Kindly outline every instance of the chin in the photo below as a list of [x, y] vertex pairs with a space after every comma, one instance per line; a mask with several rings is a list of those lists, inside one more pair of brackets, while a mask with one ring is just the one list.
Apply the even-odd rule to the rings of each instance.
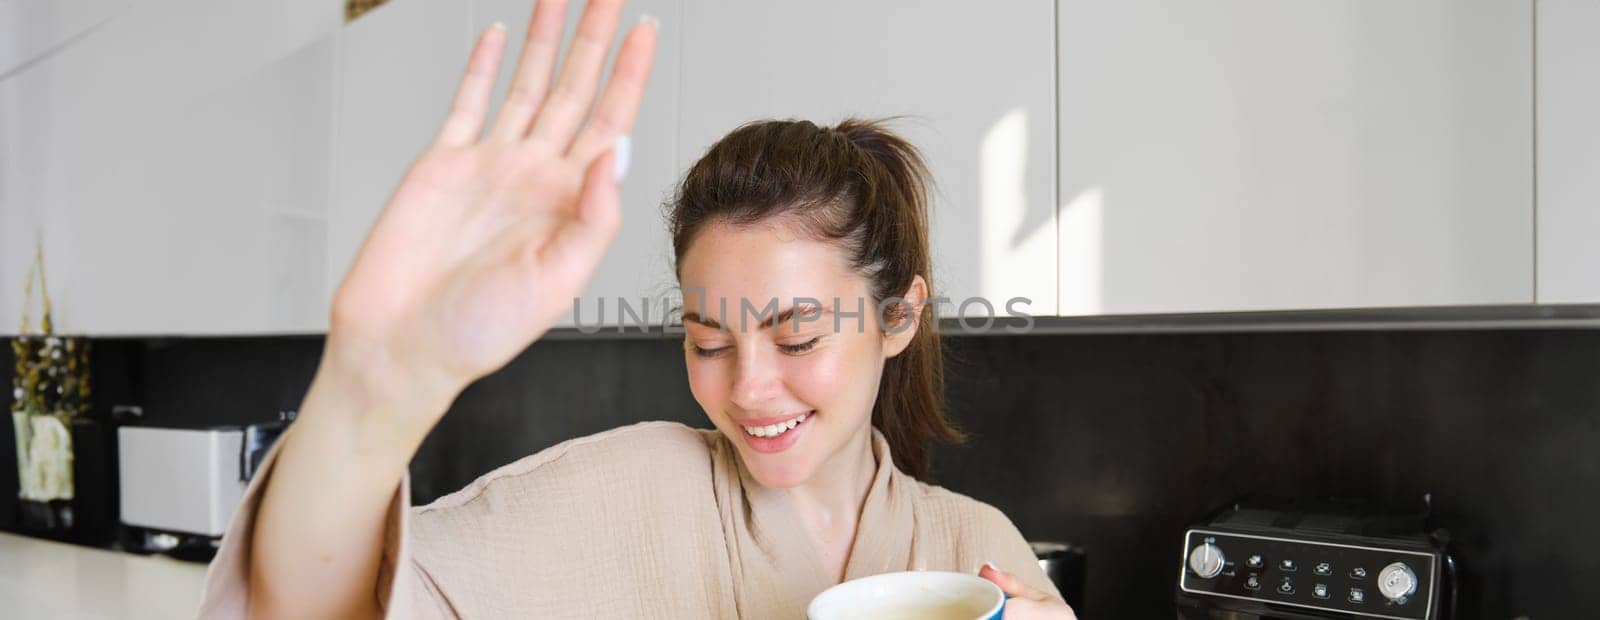
[[809, 460], [798, 454], [783, 453], [777, 454], [760, 454], [740, 445], [739, 450], [740, 456], [749, 472], [761, 485], [771, 488], [787, 489], [800, 485], [810, 478], [815, 469], [809, 465]]

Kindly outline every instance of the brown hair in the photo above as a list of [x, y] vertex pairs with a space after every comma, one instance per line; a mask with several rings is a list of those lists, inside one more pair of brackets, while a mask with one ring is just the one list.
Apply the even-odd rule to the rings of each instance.
[[[696, 234], [711, 222], [748, 225], [780, 217], [816, 238], [834, 242], [848, 254], [852, 267], [869, 280], [874, 303], [903, 295], [918, 274], [928, 282], [928, 298], [933, 298], [928, 227], [928, 174], [919, 152], [908, 142], [885, 128], [882, 121], [848, 119], [829, 129], [803, 120], [768, 120], [743, 125], [717, 142], [691, 167], [670, 204], [669, 216], [675, 256], [680, 263]], [[932, 309], [924, 302], [921, 323], [906, 351], [886, 361], [872, 416], [872, 424], [884, 434], [898, 468], [916, 478], [927, 479], [929, 440], [960, 444], [966, 437], [943, 416], [943, 355], [937, 332], [931, 327]], [[885, 308], [884, 325], [898, 325], [906, 316], [906, 305], [895, 303]]]

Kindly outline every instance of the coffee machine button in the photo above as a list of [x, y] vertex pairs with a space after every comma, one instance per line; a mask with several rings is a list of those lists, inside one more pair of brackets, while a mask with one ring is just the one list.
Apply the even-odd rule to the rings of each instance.
[[1286, 595], [1292, 595], [1296, 591], [1290, 578], [1285, 577], [1277, 588], [1278, 593]]
[[1256, 591], [1260, 590], [1261, 585], [1259, 577], [1255, 572], [1248, 575], [1244, 585], [1247, 590]]
[[1333, 571], [1331, 565], [1326, 562], [1320, 562], [1314, 568], [1314, 574], [1321, 576], [1327, 576], [1331, 575]]
[[1297, 569], [1297, 565], [1295, 561], [1291, 559], [1282, 559], [1278, 566], [1279, 570], [1285, 572], [1295, 572]]
[[1348, 602], [1359, 604], [1364, 603], [1365, 599], [1363, 588], [1351, 588], [1347, 598]]
[[1246, 565], [1251, 568], [1260, 568], [1264, 566], [1264, 558], [1259, 554], [1255, 554], [1248, 557]]
[[1349, 576], [1353, 579], [1362, 579], [1366, 578], [1367, 574], [1366, 570], [1362, 567], [1357, 566], [1351, 569]]
[[1380, 572], [1378, 578], [1378, 589], [1383, 596], [1391, 601], [1401, 603], [1416, 591], [1417, 585], [1417, 578], [1413, 571], [1405, 564], [1401, 562], [1395, 562], [1384, 567]]
[[1222, 572], [1226, 560], [1221, 550], [1214, 544], [1207, 542], [1197, 546], [1189, 554], [1188, 563], [1191, 570], [1201, 578], [1208, 579], [1215, 577]]
[[1315, 598], [1320, 599], [1325, 599], [1329, 598], [1328, 587], [1326, 584], [1318, 583], [1314, 585], [1312, 593]]

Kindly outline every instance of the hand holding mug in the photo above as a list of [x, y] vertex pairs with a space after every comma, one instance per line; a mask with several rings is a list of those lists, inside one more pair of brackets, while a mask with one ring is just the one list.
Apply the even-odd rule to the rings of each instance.
[[992, 564], [987, 563], [979, 570], [979, 576], [996, 584], [1009, 597], [1005, 604], [1003, 620], [1077, 620], [1074, 611], [1062, 600], [1026, 585], [1012, 574], [1000, 570]]

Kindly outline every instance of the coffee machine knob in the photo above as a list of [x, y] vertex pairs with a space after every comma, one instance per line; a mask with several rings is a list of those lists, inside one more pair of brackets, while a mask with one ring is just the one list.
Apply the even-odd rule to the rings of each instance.
[[1415, 593], [1417, 586], [1417, 579], [1415, 573], [1405, 564], [1401, 562], [1394, 562], [1384, 567], [1378, 574], [1378, 590], [1386, 598], [1391, 601], [1400, 602]]
[[1195, 547], [1189, 555], [1188, 561], [1190, 569], [1201, 578], [1210, 579], [1221, 573], [1225, 563], [1225, 559], [1221, 550], [1215, 545], [1208, 542]]

